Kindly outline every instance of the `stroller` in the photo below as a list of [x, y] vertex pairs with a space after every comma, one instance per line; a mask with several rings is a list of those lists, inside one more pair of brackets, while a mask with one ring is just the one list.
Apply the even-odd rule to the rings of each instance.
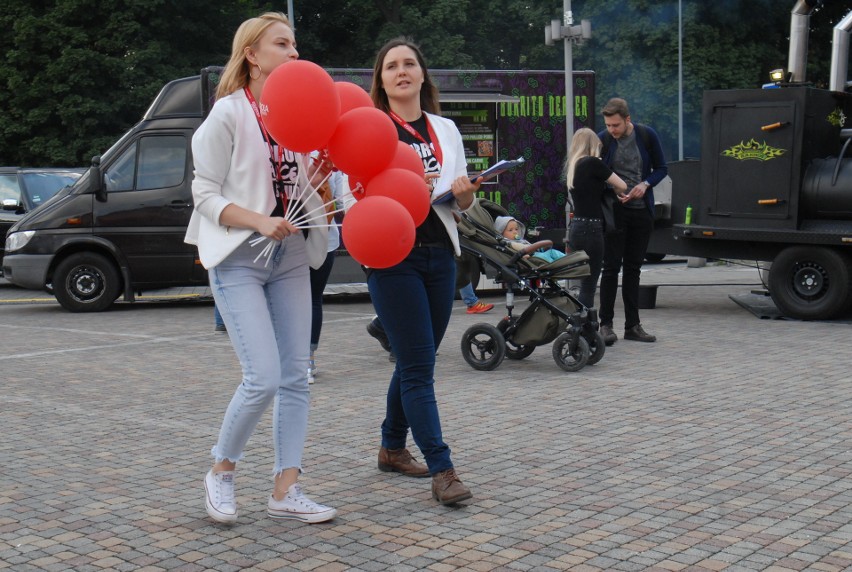
[[[490, 371], [497, 368], [505, 358], [520, 360], [530, 355], [536, 347], [553, 343], [552, 354], [557, 365], [565, 371], [574, 372], [601, 360], [605, 352], [605, 343], [598, 330], [597, 310], [585, 306], [565, 288], [558, 281], [589, 276], [588, 257], [584, 251], [573, 252], [551, 263], [530, 255], [538, 249], [552, 247], [552, 241], [538, 241], [519, 251], [511, 247], [508, 240], [494, 230], [495, 217], [509, 214], [498, 204], [480, 199], [475, 207], [462, 214], [458, 226], [463, 259], [477, 261], [480, 270], [506, 288], [507, 315], [495, 326], [485, 323], [475, 324], [466, 330], [461, 340], [461, 351], [466, 362], [476, 370]], [[519, 315], [513, 315], [515, 293], [528, 293], [531, 304]]]

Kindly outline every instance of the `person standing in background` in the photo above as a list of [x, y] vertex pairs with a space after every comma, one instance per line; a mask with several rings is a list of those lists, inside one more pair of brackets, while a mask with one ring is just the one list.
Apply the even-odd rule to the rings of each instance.
[[574, 133], [565, 165], [566, 180], [574, 208], [574, 214], [569, 230], [569, 246], [572, 251], [583, 250], [589, 257], [590, 275], [580, 280], [580, 293], [578, 298], [585, 307], [593, 307], [598, 280], [600, 276], [604, 253], [603, 215], [601, 206], [603, 194], [608, 191], [607, 185], [611, 186], [617, 194], [624, 194], [627, 188], [626, 183], [605, 164], [600, 158], [602, 143], [595, 132], [587, 128], [583, 128]]
[[602, 159], [627, 185], [628, 193], [619, 196], [619, 202], [615, 204], [617, 231], [605, 235], [602, 274], [600, 286], [600, 332], [607, 345], [612, 345], [618, 338], [613, 330], [614, 304], [618, 286], [618, 275], [623, 266], [622, 293], [625, 315], [624, 339], [645, 342], [655, 342], [657, 338], [644, 330], [639, 320], [638, 303], [641, 268], [654, 225], [654, 206], [653, 187], [667, 177], [667, 167], [659, 136], [651, 127], [632, 123], [627, 102], [621, 98], [611, 98], [602, 109], [606, 129], [598, 134], [603, 144]]

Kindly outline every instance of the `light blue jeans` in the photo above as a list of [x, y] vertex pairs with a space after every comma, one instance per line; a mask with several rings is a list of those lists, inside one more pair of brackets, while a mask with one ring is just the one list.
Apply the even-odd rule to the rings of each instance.
[[476, 295], [472, 284], [468, 283], [466, 286], [462, 287], [459, 291], [461, 297], [467, 307], [471, 307], [478, 302], [478, 298]]
[[[226, 411], [217, 442], [211, 452], [217, 462], [224, 460], [236, 462], [241, 459], [247, 442], [270, 403], [274, 401], [273, 416], [273, 438], [275, 458], [274, 476], [289, 468], [301, 468], [302, 456], [307, 428], [309, 401], [307, 378], [311, 324], [311, 300], [308, 263], [303, 234], [295, 234], [275, 244], [267, 265], [265, 256], [254, 262], [268, 241], [251, 248], [248, 239], [222, 262], [209, 270], [210, 286], [242, 368], [242, 379]], [[249, 240], [261, 236], [255, 233]]]

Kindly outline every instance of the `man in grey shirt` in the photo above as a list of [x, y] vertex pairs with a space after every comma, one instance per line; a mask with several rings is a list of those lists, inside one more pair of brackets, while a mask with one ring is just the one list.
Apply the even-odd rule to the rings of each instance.
[[651, 127], [632, 123], [627, 102], [620, 98], [611, 98], [602, 109], [606, 130], [598, 133], [603, 143], [602, 160], [627, 183], [628, 193], [619, 196], [620, 204], [615, 205], [616, 231], [605, 235], [604, 256], [600, 289], [600, 330], [606, 345], [612, 345], [618, 338], [613, 330], [614, 308], [619, 272], [623, 266], [622, 287], [622, 298], [625, 310], [625, 339], [646, 342], [656, 342], [656, 337], [645, 332], [639, 320], [638, 301], [641, 268], [653, 228], [654, 212], [653, 187], [667, 176], [667, 166], [658, 135]]

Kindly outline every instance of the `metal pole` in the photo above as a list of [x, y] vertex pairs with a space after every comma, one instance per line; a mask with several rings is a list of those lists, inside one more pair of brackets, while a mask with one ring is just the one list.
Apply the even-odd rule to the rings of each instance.
[[678, 97], [678, 143], [679, 159], [681, 162], [684, 158], [683, 139], [684, 134], [683, 131], [683, 59], [682, 16], [682, 0], [678, 0], [678, 5]]
[[[572, 42], [571, 38], [566, 34], [564, 39], [565, 77], [565, 115], [566, 147], [566, 161], [574, 131], [574, 112], [573, 79]], [[566, 233], [564, 241], [567, 247], [569, 239], [569, 230], [573, 208], [570, 192], [566, 189], [566, 201], [565, 206], [566, 228]], [[571, 12], [571, 4], [570, 0], [563, 0], [563, 26], [567, 28], [573, 24], [573, 18]]]
[[[574, 131], [574, 111], [573, 78], [572, 43], [571, 38], [566, 35], [564, 39], [565, 75], [566, 117], [566, 152], [569, 147]], [[571, 4], [570, 0], [563, 0], [564, 9], [563, 24], [566, 28], [573, 25], [573, 17], [571, 11]]]
[[295, 18], [294, 13], [293, 0], [288, 0], [287, 3], [287, 16], [292, 26], [295, 26]]

